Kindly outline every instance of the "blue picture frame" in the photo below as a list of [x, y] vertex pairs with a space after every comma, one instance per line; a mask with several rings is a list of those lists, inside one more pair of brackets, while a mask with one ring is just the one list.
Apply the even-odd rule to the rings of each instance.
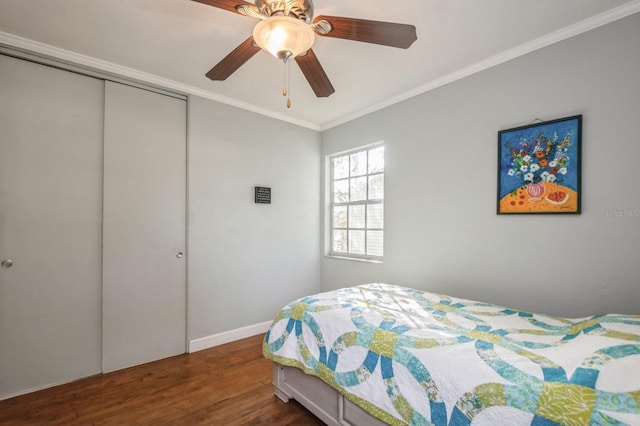
[[576, 115], [504, 130], [498, 131], [498, 185], [497, 214], [581, 214], [581, 161], [582, 139], [582, 115]]

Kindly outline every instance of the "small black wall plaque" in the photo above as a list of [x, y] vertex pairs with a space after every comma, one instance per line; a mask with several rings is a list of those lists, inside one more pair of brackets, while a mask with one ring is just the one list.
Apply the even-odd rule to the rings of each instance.
[[255, 203], [266, 204], [270, 204], [271, 202], [271, 188], [269, 187], [260, 187], [256, 186], [255, 189], [255, 197], [254, 199]]

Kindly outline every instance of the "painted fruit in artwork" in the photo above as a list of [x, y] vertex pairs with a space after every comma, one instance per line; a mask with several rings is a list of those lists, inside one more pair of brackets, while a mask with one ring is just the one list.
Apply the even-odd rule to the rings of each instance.
[[557, 205], [561, 205], [566, 203], [569, 198], [569, 194], [563, 191], [556, 191], [551, 193], [545, 198], [549, 203]]

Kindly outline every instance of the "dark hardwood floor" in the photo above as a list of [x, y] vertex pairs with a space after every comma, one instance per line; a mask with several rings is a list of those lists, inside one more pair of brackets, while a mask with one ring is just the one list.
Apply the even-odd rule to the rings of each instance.
[[274, 396], [272, 384], [272, 363], [261, 355], [262, 334], [260, 335], [195, 353], [182, 355], [116, 372], [91, 377], [74, 382], [6, 400], [0, 402], [0, 424], [5, 425], [254, 425], [323, 425], [320, 421], [295, 401], [284, 403]]

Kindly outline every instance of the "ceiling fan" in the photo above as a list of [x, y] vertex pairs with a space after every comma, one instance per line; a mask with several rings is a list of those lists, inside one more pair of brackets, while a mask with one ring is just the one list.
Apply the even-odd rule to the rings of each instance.
[[[314, 9], [312, 0], [255, 0], [255, 4], [242, 0], [192, 0], [208, 5], [261, 20], [254, 28], [253, 34], [210, 70], [206, 76], [212, 80], [225, 80], [260, 50], [264, 49], [288, 64], [290, 59], [295, 60], [317, 97], [329, 97], [335, 90], [311, 47], [315, 40], [315, 35], [358, 41], [406, 49], [417, 39], [415, 26], [402, 24], [332, 16], [321, 16], [313, 17]], [[286, 84], [282, 94], [287, 95]]]

